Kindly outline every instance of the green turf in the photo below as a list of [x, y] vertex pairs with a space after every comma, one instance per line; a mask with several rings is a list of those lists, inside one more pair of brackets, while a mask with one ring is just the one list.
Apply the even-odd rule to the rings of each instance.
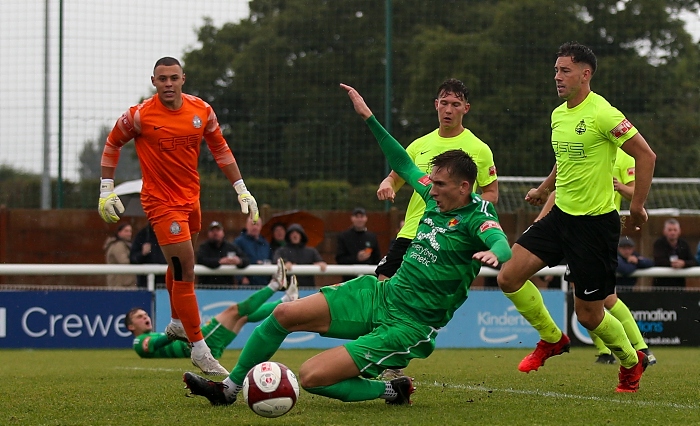
[[[300, 425], [556, 425], [672, 425], [700, 424], [700, 348], [653, 348], [659, 362], [646, 371], [637, 394], [615, 394], [618, 366], [594, 364], [594, 351], [589, 348], [574, 348], [571, 353], [551, 359], [540, 371], [527, 374], [518, 372], [516, 366], [527, 351], [523, 349], [438, 350], [427, 360], [414, 361], [406, 371], [416, 379], [417, 390], [411, 407], [388, 406], [380, 400], [357, 403], [346, 403], [312, 395], [302, 390], [298, 403], [289, 414], [277, 419], [265, 419], [256, 415], [240, 401], [229, 407], [211, 407], [203, 397], [187, 398], [181, 378], [183, 371], [194, 371], [187, 359], [165, 360], [143, 360], [130, 350], [0, 350], [0, 425], [232, 425], [255, 424]], [[273, 359], [297, 371], [303, 361], [319, 351], [313, 350], [280, 350]], [[226, 351], [222, 364], [231, 369], [238, 355], [238, 351]]]

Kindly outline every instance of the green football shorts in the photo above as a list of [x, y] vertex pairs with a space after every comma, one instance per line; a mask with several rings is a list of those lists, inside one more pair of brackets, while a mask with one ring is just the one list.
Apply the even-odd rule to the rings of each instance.
[[403, 312], [396, 310], [385, 298], [385, 285], [389, 285], [389, 280], [380, 282], [373, 275], [366, 275], [335, 285], [323, 287], [319, 290], [325, 297], [329, 306], [331, 319], [329, 330], [323, 336], [353, 340], [344, 345], [363, 376], [371, 378], [376, 377], [384, 370], [388, 368], [394, 369], [405, 368], [412, 358], [426, 358], [433, 352], [438, 329], [418, 323]]
[[212, 356], [217, 359], [221, 357], [225, 349], [234, 339], [237, 335], [220, 324], [216, 318], [212, 318], [211, 321], [207, 322], [201, 329], [203, 335], [206, 343], [211, 350]]

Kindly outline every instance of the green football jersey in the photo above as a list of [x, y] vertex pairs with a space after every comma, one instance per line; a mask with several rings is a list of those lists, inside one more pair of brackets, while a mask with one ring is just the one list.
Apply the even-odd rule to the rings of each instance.
[[500, 226], [494, 206], [476, 194], [471, 193], [471, 202], [465, 206], [446, 212], [441, 212], [429, 194], [432, 184], [427, 174], [416, 166], [401, 145], [371, 116], [367, 121], [392, 167], [406, 182], [410, 184], [427, 204], [419, 223], [417, 232], [403, 259], [401, 267], [389, 281], [385, 291], [389, 305], [410, 316], [421, 323], [436, 327], [443, 327], [452, 317], [455, 310], [467, 300], [469, 287], [481, 269], [481, 262], [472, 258], [474, 253], [488, 250], [496, 239], [506, 239]]
[[133, 348], [140, 357], [145, 358], [183, 358], [190, 357], [190, 349], [187, 343], [177, 340], [169, 340], [165, 333], [150, 332], [142, 334], [134, 338], [133, 343]]
[[617, 149], [625, 142], [638, 133], [637, 129], [629, 122], [621, 112], [612, 106], [598, 94], [591, 92], [582, 103], [573, 108], [568, 108], [565, 102], [554, 110], [551, 117], [552, 143], [557, 165], [556, 188], [556, 205], [563, 211], [571, 215], [602, 215], [614, 210], [612, 175]]
[[[460, 149], [468, 153], [473, 159], [477, 166], [477, 185], [473, 187], [474, 192], [477, 187], [483, 187], [497, 180], [497, 174], [492, 152], [489, 146], [474, 135], [470, 130], [466, 129], [458, 136], [450, 138], [439, 137], [438, 129], [414, 141], [405, 150], [418, 168], [426, 173], [430, 173], [430, 162], [436, 155], [449, 150]], [[405, 224], [398, 233], [398, 237], [413, 239], [417, 231], [419, 221], [423, 214], [426, 205], [423, 199], [418, 193], [414, 192], [411, 197], [405, 215]]]
[[[635, 180], [635, 159], [621, 149], [618, 149], [616, 158], [613, 169], [613, 177], [617, 179], [621, 183], [625, 185]], [[614, 202], [617, 210], [621, 210], [622, 195], [618, 192], [614, 190]]]

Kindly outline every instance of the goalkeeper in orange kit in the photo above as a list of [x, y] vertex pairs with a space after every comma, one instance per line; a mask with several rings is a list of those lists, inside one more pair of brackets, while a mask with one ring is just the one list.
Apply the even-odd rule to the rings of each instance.
[[104, 221], [114, 223], [125, 209], [114, 191], [114, 177], [122, 146], [133, 138], [139, 159], [143, 178], [141, 203], [167, 260], [166, 286], [170, 296], [172, 321], [165, 329], [170, 338], [189, 341], [192, 346], [191, 361], [206, 374], [224, 375], [229, 374], [213, 356], [202, 335], [198, 305], [194, 289], [195, 246], [198, 234], [201, 229], [200, 188], [197, 168], [200, 150], [200, 143], [203, 137], [216, 162], [236, 190], [243, 213], [250, 213], [255, 222], [259, 219], [258, 207], [255, 199], [247, 189], [235, 159], [222, 134], [216, 115], [210, 105], [198, 97], [182, 93], [185, 75], [178, 59], [165, 56], [156, 62], [151, 80], [157, 92], [154, 96], [127, 110], [117, 121], [106, 141], [101, 161], [102, 175], [98, 210]]

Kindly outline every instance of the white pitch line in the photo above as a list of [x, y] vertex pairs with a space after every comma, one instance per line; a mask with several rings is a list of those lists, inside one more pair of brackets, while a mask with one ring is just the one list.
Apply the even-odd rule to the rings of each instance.
[[[489, 388], [481, 386], [476, 386], [457, 384], [449, 384], [434, 382], [428, 385], [432, 387], [460, 389], [488, 392], [500, 392], [518, 394], [570, 399], [587, 400], [643, 406], [659, 407], [663, 407], [681, 409], [699, 409], [700, 406], [695, 404], [688, 404], [668, 403], [652, 401], [623, 400], [617, 399], [612, 399], [608, 397], [588, 396], [568, 394], [546, 391], [533, 391], [513, 389], [511, 388], [505, 389]], [[421, 382], [414, 382], [419, 386]]]
[[180, 372], [187, 371], [182, 369], [162, 368], [140, 367], [130, 367], [116, 366], [115, 369], [128, 370], [149, 371], [155, 371], [176, 372]]

